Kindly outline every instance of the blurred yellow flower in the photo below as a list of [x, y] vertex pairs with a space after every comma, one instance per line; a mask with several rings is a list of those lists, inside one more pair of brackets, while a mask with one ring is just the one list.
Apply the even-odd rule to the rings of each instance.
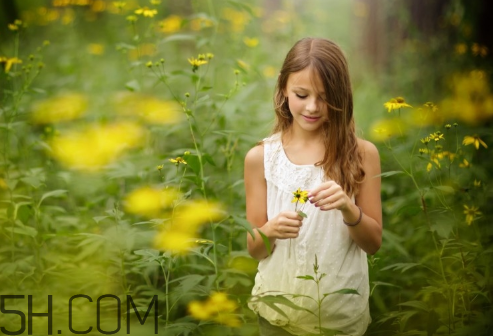
[[177, 157], [174, 159], [169, 159], [170, 162], [175, 164], [177, 167], [179, 164], [183, 164], [185, 165], [188, 163], [181, 157]]
[[473, 135], [475, 136], [465, 136], [462, 143], [463, 145], [467, 145], [474, 144], [475, 148], [478, 150], [480, 145], [481, 145], [485, 148], [489, 148], [488, 147], [484, 141], [480, 139], [478, 135]]
[[393, 110], [401, 109], [402, 108], [407, 107], [411, 108], [412, 106], [406, 103], [404, 99], [405, 98], [399, 97], [395, 98], [393, 98], [388, 101], [389, 102], [384, 103], [384, 108], [385, 106], [388, 110], [388, 112], [391, 112]]
[[192, 57], [188, 59], [188, 61], [192, 66], [192, 71], [195, 72], [200, 66], [208, 63], [205, 59], [195, 58]]
[[464, 168], [468, 168], [470, 167], [470, 163], [465, 159], [463, 159], [463, 163], [461, 163], [460, 162], [459, 167]]
[[194, 237], [195, 233], [193, 232], [184, 231], [174, 228], [169, 229], [161, 230], [156, 236], [154, 240], [154, 244], [157, 249], [172, 252], [178, 254], [186, 254], [189, 250], [195, 246]]
[[13, 64], [21, 64], [22, 62], [23, 61], [16, 57], [10, 58], [4, 57], [0, 57], [0, 63], [4, 63], [4, 69], [5, 73], [8, 73], [11, 69]]
[[35, 124], [47, 124], [68, 121], [81, 117], [86, 111], [88, 104], [88, 99], [85, 95], [78, 93], [66, 93], [58, 96], [42, 100], [34, 103], [32, 107], [31, 121]]
[[479, 181], [475, 179], [473, 183], [474, 187], [480, 187], [481, 186], [481, 182], [479, 179]]
[[214, 26], [214, 21], [211, 20], [207, 18], [201, 17], [196, 17], [190, 20], [190, 29], [194, 31], [198, 31], [202, 29]]
[[124, 1], [113, 1], [112, 4], [114, 7], [121, 10], [122, 8], [126, 6], [126, 2]]
[[8, 29], [12, 31], [17, 31], [19, 28], [17, 25], [13, 24], [8, 24]]
[[392, 137], [406, 132], [408, 127], [405, 122], [398, 118], [394, 118], [390, 119], [383, 119], [375, 121], [370, 127], [371, 131], [370, 136], [374, 141], [381, 142], [385, 141]]
[[175, 208], [172, 220], [173, 220], [173, 224], [179, 224], [182, 230], [195, 232], [198, 227], [203, 224], [218, 220], [224, 217], [224, 212], [222, 208], [219, 204], [213, 202], [202, 200], [195, 200], [181, 205]]
[[161, 4], [161, 0], [150, 0], [150, 2], [151, 4], [156, 6], [160, 4]]
[[156, 54], [157, 52], [157, 48], [155, 44], [149, 43], [143, 43], [145, 44], [138, 45], [135, 49], [131, 49], [128, 53], [128, 55], [129, 59], [133, 61], [139, 59], [143, 56], [152, 56]]
[[150, 218], [155, 218], [162, 214], [165, 209], [172, 206], [175, 201], [181, 199], [181, 193], [177, 190], [173, 188], [160, 189], [151, 187], [143, 187], [133, 191], [126, 196], [125, 201], [125, 209], [130, 213], [141, 215]]
[[472, 125], [476, 125], [486, 120], [493, 118], [493, 96], [489, 86], [488, 77], [484, 71], [480, 70], [476, 70], [465, 73], [455, 74], [449, 84], [453, 93], [440, 103], [442, 112], [449, 119], [458, 119]]
[[243, 39], [244, 44], [249, 47], [251, 48], [255, 47], [259, 44], [259, 40], [257, 38], [253, 38], [245, 37]]
[[50, 143], [52, 156], [63, 164], [71, 168], [89, 171], [95, 171], [114, 161], [127, 149], [138, 145], [142, 142], [143, 129], [139, 126], [135, 124], [127, 122], [122, 122], [109, 125], [92, 125], [81, 131], [74, 131], [58, 137], [53, 138]]
[[142, 7], [134, 11], [134, 13], [138, 15], [142, 15], [145, 17], [153, 17], [158, 13], [156, 9], [151, 9], [146, 6], [144, 7]]
[[181, 120], [183, 115], [181, 106], [177, 103], [175, 101], [163, 100], [150, 96], [138, 93], [128, 92], [123, 92], [115, 95], [113, 99], [113, 104], [116, 111], [120, 114], [129, 117], [139, 118], [143, 122], [151, 124], [159, 124], [163, 125], [177, 123]]
[[231, 8], [225, 7], [222, 11], [222, 18], [227, 19], [225, 20], [229, 21], [229, 26], [231, 31], [236, 33], [241, 32], [244, 30], [250, 19], [250, 15], [245, 12], [236, 10]]
[[159, 26], [161, 31], [165, 33], [174, 33], [180, 30], [182, 22], [182, 18], [180, 16], [176, 15], [171, 15], [159, 22]]
[[477, 216], [483, 214], [479, 211], [479, 208], [475, 206], [472, 206], [470, 207], [466, 205], [462, 205], [464, 206], [464, 213], [466, 216], [466, 221], [467, 225], [471, 225]]
[[250, 67], [250, 65], [243, 61], [239, 59], [237, 60], [236, 61], [238, 66], [244, 70], [247, 70], [248, 71]]
[[238, 304], [234, 301], [229, 299], [226, 293], [220, 292], [215, 292], [205, 301], [191, 301], [188, 306], [188, 310], [191, 316], [199, 320], [209, 320], [232, 327], [239, 327], [241, 324], [240, 318], [233, 312], [238, 309]]
[[180, 254], [186, 253], [200, 241], [194, 238], [198, 233], [199, 226], [206, 224], [224, 217], [224, 212], [219, 204], [212, 202], [208, 202], [204, 200], [195, 200], [186, 202], [175, 207], [171, 216], [170, 223], [165, 226], [156, 236], [154, 242], [156, 248]]
[[104, 45], [100, 44], [93, 43], [88, 45], [88, 50], [90, 54], [95, 55], [102, 55], [104, 52]]
[[460, 55], [465, 54], [467, 51], [467, 45], [464, 43], [460, 43], [455, 45], [455, 52]]
[[275, 77], [275, 76], [277, 72], [275, 68], [271, 66], [268, 66], [263, 69], [263, 73], [265, 77], [270, 78]]

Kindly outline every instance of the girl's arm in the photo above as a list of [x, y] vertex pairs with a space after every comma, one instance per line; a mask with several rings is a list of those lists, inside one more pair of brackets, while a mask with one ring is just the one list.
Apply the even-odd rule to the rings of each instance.
[[356, 205], [352, 201], [337, 183], [330, 181], [324, 183], [309, 193], [310, 202], [324, 211], [336, 209], [341, 211], [345, 222], [350, 223], [356, 223], [360, 216], [359, 206], [362, 212], [361, 220], [356, 226], [348, 226], [349, 234], [359, 247], [369, 254], [374, 254], [379, 250], [382, 240], [382, 212], [380, 191], [381, 187], [381, 180], [379, 176], [381, 172], [379, 155], [376, 147], [368, 141], [358, 140], [359, 149], [363, 158], [363, 168], [365, 172], [365, 179], [360, 186], [360, 190], [358, 194], [355, 198]]
[[348, 226], [349, 233], [354, 241], [366, 252], [373, 255], [379, 250], [382, 242], [382, 216], [381, 193], [381, 179], [379, 175], [381, 174], [380, 161], [378, 150], [373, 144], [367, 141], [359, 140], [359, 146], [363, 159], [363, 168], [365, 172], [365, 180], [360, 186], [360, 190], [355, 199], [356, 204], [350, 203], [347, 209], [341, 210], [345, 221], [349, 223], [353, 223], [357, 221], [360, 215], [357, 205], [361, 208], [363, 215], [360, 223], [355, 226]]
[[[260, 260], [268, 256], [273, 250], [276, 239], [296, 238], [302, 223], [302, 217], [294, 211], [284, 211], [269, 221], [267, 217], [267, 187], [264, 172], [264, 149], [262, 144], [251, 149], [247, 154], [245, 158], [244, 179], [246, 195], [246, 209], [247, 219], [252, 225], [254, 229], [255, 239], [248, 233], [247, 236], [247, 246], [249, 254], [255, 259]], [[268, 237], [270, 243], [271, 251], [268, 251], [258, 230], [261, 230], [264, 235]]]

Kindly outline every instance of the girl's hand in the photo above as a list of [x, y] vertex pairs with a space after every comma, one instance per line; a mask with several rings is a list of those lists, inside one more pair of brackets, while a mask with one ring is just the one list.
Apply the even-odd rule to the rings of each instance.
[[299, 234], [300, 227], [302, 226], [302, 222], [303, 218], [295, 211], [283, 211], [277, 215], [277, 216], [266, 223], [263, 228], [262, 228], [267, 237], [272, 238], [280, 239], [297, 238]]
[[314, 206], [319, 208], [324, 211], [330, 210], [337, 209], [342, 211], [348, 209], [352, 203], [351, 199], [349, 198], [340, 185], [333, 181], [329, 181], [323, 183], [319, 186], [308, 193], [309, 200]]

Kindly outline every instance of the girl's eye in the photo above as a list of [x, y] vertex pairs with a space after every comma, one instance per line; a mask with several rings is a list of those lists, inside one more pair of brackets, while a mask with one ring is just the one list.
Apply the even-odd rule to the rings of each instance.
[[297, 97], [301, 99], [303, 99], [307, 97], [308, 96], [304, 95], [296, 94]]

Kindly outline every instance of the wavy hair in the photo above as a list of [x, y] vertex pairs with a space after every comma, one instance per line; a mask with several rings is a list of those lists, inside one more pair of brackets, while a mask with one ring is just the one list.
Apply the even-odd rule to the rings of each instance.
[[315, 164], [322, 167], [326, 180], [332, 179], [340, 185], [349, 196], [358, 194], [360, 183], [364, 180], [365, 174], [362, 164], [362, 158], [358, 148], [353, 115], [353, 103], [352, 92], [347, 62], [340, 48], [330, 40], [318, 38], [305, 38], [298, 41], [289, 51], [282, 66], [277, 83], [274, 96], [274, 102], [276, 117], [276, 121], [272, 132], [283, 134], [289, 130], [293, 122], [293, 118], [289, 108], [287, 99], [284, 94], [290, 74], [309, 68], [317, 74], [323, 83], [325, 94], [325, 102], [328, 108], [328, 121], [322, 125], [324, 137], [325, 153], [323, 160]]

